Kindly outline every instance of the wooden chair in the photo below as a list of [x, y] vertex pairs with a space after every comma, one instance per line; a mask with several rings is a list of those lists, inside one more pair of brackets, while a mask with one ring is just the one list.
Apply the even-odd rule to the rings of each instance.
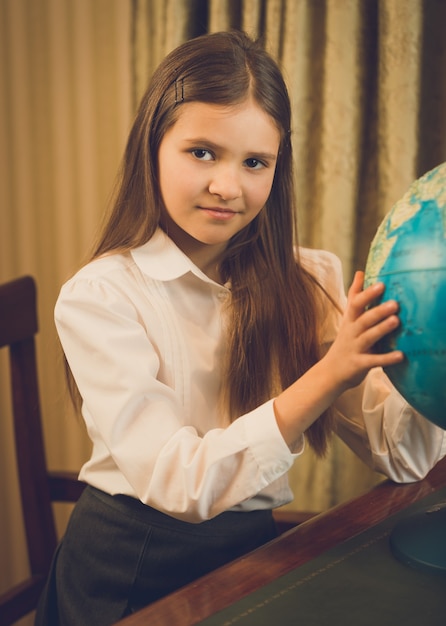
[[38, 331], [36, 304], [36, 286], [32, 277], [26, 276], [0, 285], [0, 348], [8, 348], [11, 377], [11, 389], [15, 444], [21, 500], [30, 570], [29, 577], [0, 596], [0, 625], [8, 626], [35, 609], [44, 585], [57, 542], [57, 538], [52, 506], [52, 501], [76, 502], [85, 485], [78, 481], [75, 475], [67, 472], [61, 473], [48, 472], [46, 465], [39, 398], [35, 346], [35, 336]]

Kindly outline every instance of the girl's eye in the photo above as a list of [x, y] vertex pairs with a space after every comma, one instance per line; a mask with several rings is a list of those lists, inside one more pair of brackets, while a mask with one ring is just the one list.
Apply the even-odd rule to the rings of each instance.
[[245, 161], [246, 166], [251, 169], [260, 169], [266, 165], [261, 161], [255, 158], [250, 158]]
[[203, 149], [193, 149], [191, 152], [193, 156], [197, 159], [207, 161], [214, 159], [212, 154], [209, 150]]

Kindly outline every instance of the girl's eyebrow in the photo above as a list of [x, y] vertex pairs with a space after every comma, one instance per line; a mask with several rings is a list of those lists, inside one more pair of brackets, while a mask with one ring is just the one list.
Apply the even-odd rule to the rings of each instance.
[[[197, 137], [195, 138], [188, 138], [184, 140], [186, 144], [190, 145], [191, 147], [204, 146], [214, 151], [221, 150], [222, 146], [219, 145], [208, 139], [204, 137]], [[277, 154], [266, 152], [253, 150], [246, 153], [252, 156], [261, 160], [266, 160], [273, 161], [277, 160]]]

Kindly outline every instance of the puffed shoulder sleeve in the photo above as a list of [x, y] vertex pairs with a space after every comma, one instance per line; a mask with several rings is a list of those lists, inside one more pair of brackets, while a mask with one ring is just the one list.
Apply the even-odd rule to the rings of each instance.
[[347, 301], [345, 291], [341, 260], [336, 255], [328, 251], [300, 248], [300, 258], [303, 266], [308, 272], [312, 274], [330, 297], [331, 301], [330, 303], [326, 297], [322, 302], [322, 309], [320, 314], [319, 327], [319, 334], [322, 347], [322, 353], [333, 341], [337, 334], [341, 317], [341, 313], [345, 307]]

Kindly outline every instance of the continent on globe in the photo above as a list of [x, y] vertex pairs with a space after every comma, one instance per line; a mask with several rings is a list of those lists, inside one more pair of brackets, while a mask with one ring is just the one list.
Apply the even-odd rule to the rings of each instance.
[[371, 245], [365, 271], [365, 287], [377, 281], [385, 283], [385, 291], [382, 301], [392, 299], [399, 303], [400, 327], [377, 344], [376, 349], [383, 352], [397, 349], [403, 351], [405, 359], [402, 363], [386, 368], [387, 375], [404, 398], [430, 421], [446, 429], [446, 163], [443, 163], [414, 182], [401, 200], [396, 203], [379, 227]]

